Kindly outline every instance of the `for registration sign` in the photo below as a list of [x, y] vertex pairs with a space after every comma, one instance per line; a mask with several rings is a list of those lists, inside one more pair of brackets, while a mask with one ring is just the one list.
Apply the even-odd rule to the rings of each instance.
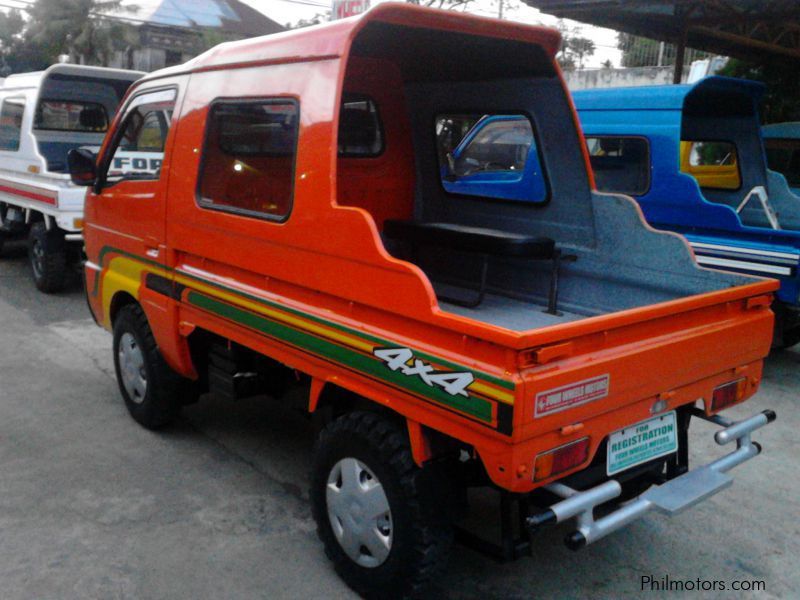
[[667, 455], [677, 451], [678, 446], [676, 424], [676, 413], [672, 411], [628, 427], [609, 435], [607, 454], [607, 474], [612, 475], [653, 459]]

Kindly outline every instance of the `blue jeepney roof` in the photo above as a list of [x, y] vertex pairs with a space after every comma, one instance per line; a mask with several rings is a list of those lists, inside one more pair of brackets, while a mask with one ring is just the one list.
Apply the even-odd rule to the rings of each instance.
[[[649, 222], [659, 229], [668, 229], [685, 235], [694, 249], [700, 263], [780, 277], [783, 283], [778, 298], [796, 306], [800, 292], [800, 198], [793, 194], [784, 177], [768, 169], [757, 107], [766, 87], [759, 82], [713, 76], [693, 84], [583, 90], [574, 92], [573, 99], [586, 137], [635, 137], [647, 140], [649, 177], [634, 195]], [[740, 181], [738, 189], [702, 187], [696, 179], [681, 169], [681, 141], [708, 141], [734, 144]], [[766, 222], [765, 210], [752, 201], [741, 209], [741, 203], [760, 187], [767, 192], [769, 203], [780, 219], [780, 229], [774, 229]], [[635, 166], [642, 155], [632, 152], [628, 162], [620, 160], [611, 167], [604, 153], [591, 157], [597, 181], [604, 164], [606, 174], [623, 170], [628, 163]], [[780, 128], [775, 125], [771, 133], [794, 131], [800, 136], [800, 122]], [[791, 258], [790, 267], [769, 263], [776, 256]], [[609, 182], [605, 191], [617, 192]]]
[[764, 84], [752, 81], [718, 76], [711, 76], [692, 84], [607, 88], [574, 91], [573, 96], [578, 111], [636, 111], [663, 110], [682, 111], [687, 96], [693, 93], [746, 93], [756, 101], [760, 100], [765, 90]]
[[762, 131], [763, 137], [770, 139], [800, 139], [800, 122], [782, 122], [763, 126]]

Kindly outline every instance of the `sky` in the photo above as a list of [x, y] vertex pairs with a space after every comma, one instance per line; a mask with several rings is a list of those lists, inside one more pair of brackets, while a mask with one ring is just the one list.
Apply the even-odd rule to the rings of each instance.
[[[330, 0], [242, 0], [280, 24], [294, 23], [302, 19], [308, 19], [329, 9], [331, 5]], [[615, 67], [620, 65], [621, 53], [616, 47], [616, 32], [574, 22], [568, 21], [570, 27], [581, 28], [579, 35], [590, 38], [595, 42], [596, 48], [595, 55], [585, 60], [585, 67], [600, 67], [603, 62], [610, 60]], [[554, 26], [558, 22], [556, 18], [541, 12], [517, 1], [512, 1], [512, 9], [505, 12], [505, 18], [521, 22]], [[467, 11], [484, 16], [497, 16], [498, 9], [497, 0], [474, 0]], [[380, 3], [394, 0], [370, 0], [373, 6]]]

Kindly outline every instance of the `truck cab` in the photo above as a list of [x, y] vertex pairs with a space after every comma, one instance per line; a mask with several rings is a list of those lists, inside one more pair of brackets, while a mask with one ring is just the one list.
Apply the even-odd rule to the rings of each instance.
[[28, 237], [28, 251], [34, 282], [42, 292], [58, 292], [63, 287], [69, 269], [80, 262], [82, 254], [83, 203], [85, 190], [71, 183], [68, 171], [67, 157], [70, 150], [80, 148], [99, 149], [114, 115], [127, 89], [142, 73], [130, 71], [58, 63], [41, 72], [18, 74], [7, 77], [0, 88], [0, 253], [6, 238]]
[[701, 265], [780, 279], [781, 285], [776, 302], [776, 345], [787, 347], [800, 341], [800, 270], [800, 199], [790, 188], [784, 176], [768, 168], [758, 115], [758, 103], [765, 89], [761, 83], [711, 76], [691, 85], [659, 86], [578, 91], [574, 95], [599, 190], [629, 194], [637, 200], [651, 226], [685, 235]]
[[[596, 193], [577, 119], [555, 59], [561, 40], [554, 30], [387, 2], [358, 17], [316, 27], [219, 46], [184, 65], [147, 75], [132, 87], [96, 159], [73, 153], [73, 179], [89, 187], [86, 203], [87, 298], [96, 321], [114, 335], [114, 359], [121, 395], [132, 417], [146, 428], [163, 427], [205, 390], [229, 398], [268, 392], [279, 403], [298, 398], [321, 429], [314, 454], [310, 498], [320, 537], [339, 574], [357, 591], [371, 596], [392, 589], [399, 596], [418, 594], [433, 582], [442, 566], [459, 517], [468, 509], [467, 488], [497, 489], [504, 507], [499, 545], [462, 531], [458, 538], [506, 559], [531, 552], [531, 533], [551, 523], [579, 517], [569, 544], [578, 549], [654, 509], [677, 512], [731, 484], [729, 469], [759, 453], [749, 434], [775, 417], [761, 412], [736, 425], [717, 413], [757, 392], [772, 333], [771, 297], [776, 281], [698, 267], [684, 238], [647, 227], [635, 202], [626, 196]], [[132, 176], [112, 170], [116, 156], [141, 139], [136, 123], [155, 111], [172, 115], [159, 143], [160, 170]], [[725, 443], [736, 440], [738, 449], [691, 471], [688, 466], [689, 422], [694, 418], [716, 420]], [[467, 189], [477, 172], [458, 168], [469, 159], [507, 174], [505, 180]], [[594, 521], [594, 506], [634, 499], [624, 508]], [[474, 128], [482, 122], [504, 131], [479, 138]]]

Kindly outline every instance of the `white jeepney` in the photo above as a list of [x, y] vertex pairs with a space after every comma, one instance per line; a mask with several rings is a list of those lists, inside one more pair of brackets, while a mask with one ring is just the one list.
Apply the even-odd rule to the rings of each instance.
[[63, 287], [69, 267], [81, 258], [82, 244], [83, 208], [85, 188], [71, 184], [66, 157], [71, 149], [84, 147], [98, 149], [116, 111], [129, 86], [142, 76], [141, 72], [57, 63], [44, 71], [8, 76], [0, 86], [0, 253], [5, 239], [26, 236], [34, 281], [42, 292], [55, 292]]

